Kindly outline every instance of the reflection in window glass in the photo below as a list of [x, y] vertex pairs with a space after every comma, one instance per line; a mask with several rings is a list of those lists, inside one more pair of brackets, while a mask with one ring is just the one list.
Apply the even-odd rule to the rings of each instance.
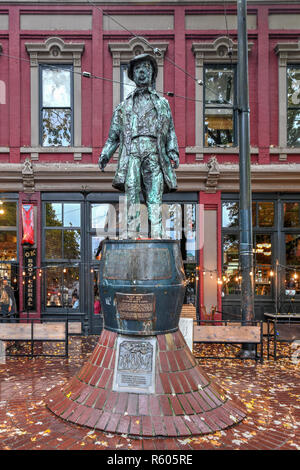
[[224, 235], [223, 244], [223, 267], [224, 273], [222, 281], [223, 281], [223, 295], [239, 295], [241, 287], [241, 279], [239, 271], [239, 242], [238, 235], [234, 234]]
[[255, 228], [256, 224], [256, 202], [252, 202], [252, 226], [254, 226]]
[[186, 241], [186, 254], [185, 259], [188, 261], [196, 261], [196, 204], [184, 204], [184, 228], [183, 235], [185, 235]]
[[232, 146], [234, 143], [234, 120], [233, 111], [234, 89], [234, 70], [225, 67], [223, 68], [211, 66], [205, 70], [205, 146], [210, 146], [223, 145]]
[[271, 294], [271, 283], [270, 266], [257, 266], [255, 270], [255, 295], [264, 296], [270, 296]]
[[71, 146], [71, 110], [57, 109], [44, 109], [42, 115], [42, 147], [57, 146]]
[[191, 263], [186, 263], [184, 266], [186, 277], [187, 284], [185, 293], [184, 304], [189, 304], [196, 305], [196, 265]]
[[68, 259], [79, 259], [80, 257], [80, 230], [64, 230], [63, 235], [63, 258]]
[[54, 66], [41, 65], [41, 84], [42, 88], [41, 93], [41, 144], [46, 147], [51, 146], [68, 146], [72, 145], [72, 96], [71, 89], [72, 71], [70, 66]]
[[274, 224], [274, 203], [272, 202], [259, 202], [258, 205], [258, 223], [259, 227], [272, 227]]
[[291, 299], [300, 294], [300, 272], [298, 267], [298, 271], [296, 266], [294, 270], [286, 270], [285, 285], [285, 295]]
[[63, 108], [71, 106], [71, 75], [70, 71], [59, 67], [53, 67], [49, 68], [43, 67], [42, 71], [43, 91], [43, 97], [42, 99], [43, 107], [58, 108]]
[[294, 202], [292, 203], [284, 203], [284, 227], [300, 227], [299, 207], [299, 203], [298, 202]]
[[289, 146], [300, 146], [300, 67], [287, 67], [287, 91], [288, 95], [287, 122], [287, 142]]
[[59, 259], [63, 258], [62, 247], [62, 230], [52, 229], [50, 230], [45, 230], [45, 255], [46, 259]]
[[0, 201], [0, 227], [16, 227], [17, 223], [16, 215], [17, 213], [16, 209], [18, 205], [14, 202]]
[[64, 227], [70, 226], [73, 227], [80, 227], [80, 204], [69, 203], [65, 203], [64, 206]]
[[225, 202], [223, 203], [222, 204], [222, 226], [225, 228], [234, 227], [238, 227], [239, 223], [239, 203], [237, 202]]
[[16, 231], [5, 231], [1, 230], [0, 233], [0, 257], [1, 261], [15, 261], [17, 258], [17, 235]]
[[105, 237], [94, 237], [93, 235], [92, 240], [92, 258], [95, 259], [96, 259], [96, 257], [100, 243], [104, 238]]
[[266, 264], [271, 265], [272, 259], [272, 254], [271, 235], [267, 234], [257, 234], [255, 238], [256, 241], [254, 249], [255, 249], [255, 263], [258, 264]]
[[[68, 308], [72, 309], [74, 306], [75, 298], [74, 293], [79, 300], [79, 267], [75, 266], [69, 267], [48, 267], [45, 269], [46, 297], [46, 306], [51, 307]], [[80, 307], [75, 305], [74, 309], [78, 310]]]
[[45, 205], [46, 219], [45, 217], [47, 227], [51, 227], [53, 226], [55, 227], [62, 226], [62, 204], [58, 203], [46, 203]]
[[286, 234], [285, 237], [286, 259], [286, 264], [289, 265], [300, 265], [300, 235], [298, 234]]

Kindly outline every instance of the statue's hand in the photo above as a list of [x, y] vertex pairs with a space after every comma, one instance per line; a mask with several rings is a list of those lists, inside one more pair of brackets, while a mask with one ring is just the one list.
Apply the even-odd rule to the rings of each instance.
[[107, 164], [108, 160], [106, 156], [105, 155], [101, 155], [99, 158], [98, 163], [99, 167], [102, 172], [104, 172], [104, 169]]
[[169, 157], [171, 161], [172, 168], [177, 169], [179, 166], [179, 159], [178, 155], [174, 153], [175, 154], [170, 154]]

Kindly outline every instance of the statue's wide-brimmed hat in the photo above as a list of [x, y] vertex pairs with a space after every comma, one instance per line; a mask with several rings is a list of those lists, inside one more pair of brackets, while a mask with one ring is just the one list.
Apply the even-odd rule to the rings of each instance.
[[145, 60], [149, 60], [152, 65], [153, 70], [153, 74], [152, 81], [154, 81], [155, 80], [157, 76], [158, 68], [156, 60], [152, 55], [144, 53], [136, 56], [129, 62], [128, 71], [128, 76], [130, 80], [133, 80], [133, 70], [135, 65], [140, 62]]

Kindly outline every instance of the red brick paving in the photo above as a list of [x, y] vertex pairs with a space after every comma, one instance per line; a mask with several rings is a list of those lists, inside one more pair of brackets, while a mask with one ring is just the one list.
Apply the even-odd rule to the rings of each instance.
[[[138, 416], [139, 402], [131, 403], [132, 411], [131, 421], [123, 412], [126, 403], [115, 403], [115, 410], [120, 419], [117, 423], [111, 422], [110, 428], [118, 427], [122, 435], [106, 433], [69, 423], [57, 417], [47, 409], [46, 404], [51, 389], [68, 383], [80, 369], [95, 348], [98, 337], [71, 337], [70, 342], [70, 355], [68, 359], [58, 358], [15, 359], [7, 357], [6, 364], [0, 364], [0, 449], [25, 450], [77, 450], [108, 450], [142, 449], [157, 450], [202, 450], [207, 449], [232, 450], [300, 450], [300, 372], [300, 367], [287, 359], [265, 361], [265, 364], [256, 364], [252, 361], [200, 360], [201, 369], [232, 398], [238, 398], [248, 410], [248, 415], [241, 423], [227, 429], [206, 435], [187, 438], [169, 438], [171, 437], [130, 439], [126, 432], [129, 423], [138, 430], [142, 426], [150, 433], [150, 424], [146, 416]], [[155, 431], [163, 436], [167, 432], [174, 432], [174, 421], [170, 415], [153, 420]], [[189, 415], [191, 422], [181, 416], [176, 425], [181, 428], [186, 426], [201, 425], [205, 431], [216, 423], [200, 420], [199, 416]], [[90, 417], [90, 425], [94, 426], [98, 420], [106, 420], [110, 415], [99, 411], [99, 415]], [[148, 406], [158, 410], [160, 406], [158, 402], [149, 402]], [[226, 418], [221, 412], [218, 416], [221, 421]], [[78, 420], [87, 418], [78, 413]], [[194, 407], [196, 402], [189, 400], [190, 405]], [[90, 395], [87, 400], [93, 401], [94, 397]], [[64, 408], [63, 395], [60, 406]], [[78, 397], [83, 392], [77, 389]], [[110, 344], [108, 334], [105, 341]]]

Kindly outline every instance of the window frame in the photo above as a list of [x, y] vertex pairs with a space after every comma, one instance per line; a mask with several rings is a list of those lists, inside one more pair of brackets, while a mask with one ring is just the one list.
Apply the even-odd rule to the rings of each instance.
[[[74, 72], [72, 64], [65, 64], [61, 63], [55, 64], [39, 63], [39, 145], [44, 148], [49, 149], [56, 148], [60, 147], [65, 148], [73, 147], [74, 143]], [[66, 108], [58, 107], [43, 107], [43, 93], [44, 89], [43, 84], [43, 70], [48, 69], [46, 68], [61, 69], [70, 70], [70, 107], [64, 107]], [[71, 123], [70, 130], [71, 134], [70, 145], [43, 145], [43, 109], [70, 109], [71, 113]]]
[[[203, 126], [204, 130], [203, 135], [203, 147], [213, 149], [217, 147], [226, 147], [233, 148], [237, 147], [238, 143], [238, 134], [237, 127], [238, 123], [237, 114], [237, 68], [236, 64], [220, 63], [216, 64], [204, 63], [203, 70], [203, 78], [204, 76], [203, 85]], [[207, 69], [221, 70], [226, 68], [229, 70], [231, 69], [233, 73], [233, 102], [231, 106], [225, 104], [217, 106], [218, 105], [206, 105], [206, 73]], [[205, 129], [206, 128], [205, 124], [206, 110], [209, 109], [228, 109], [232, 110], [232, 123], [233, 127], [232, 132], [232, 145], [228, 144], [223, 144], [207, 145], [205, 142], [205, 138], [206, 134]]]
[[[84, 203], [83, 199], [74, 197], [56, 198], [54, 194], [48, 196], [42, 199], [42, 231], [43, 235], [42, 240], [42, 269], [44, 274], [43, 278], [42, 301], [42, 311], [48, 314], [48, 313], [62, 315], [66, 313], [81, 314], [83, 305], [84, 288], [82, 288], [85, 282], [80, 282], [84, 275], [84, 265], [85, 261], [84, 257], [85, 253], [83, 234], [83, 221]], [[72, 310], [72, 308], [64, 305], [57, 307], [47, 306], [47, 301], [46, 297], [47, 293], [47, 285], [46, 272], [47, 268], [55, 268], [53, 267], [66, 268], [78, 267], [79, 279], [79, 308]], [[65, 258], [51, 259], [46, 258], [46, 230], [61, 230], [62, 244], [63, 242], [63, 235], [65, 230], [70, 230], [70, 228], [74, 230], [80, 230], [80, 257], [77, 259], [69, 259]], [[46, 226], [46, 204], [62, 204], [63, 207], [66, 204], [80, 204], [80, 226], [69, 227], [64, 225], [56, 227]], [[62, 222], [64, 215], [64, 210], [62, 207]]]
[[[297, 64], [287, 63], [286, 70], [286, 139], [287, 147], [290, 148], [295, 148], [300, 149], [300, 129], [299, 132], [299, 144], [294, 145], [296, 144], [291, 145], [288, 143], [289, 139], [288, 128], [288, 120], [289, 110], [297, 109], [300, 116], [300, 97], [298, 105], [293, 107], [289, 106], [288, 99], [288, 71], [290, 68], [294, 68], [299, 70], [299, 75], [300, 73], [300, 64]], [[300, 96], [300, 89], [299, 91], [299, 98]]]

